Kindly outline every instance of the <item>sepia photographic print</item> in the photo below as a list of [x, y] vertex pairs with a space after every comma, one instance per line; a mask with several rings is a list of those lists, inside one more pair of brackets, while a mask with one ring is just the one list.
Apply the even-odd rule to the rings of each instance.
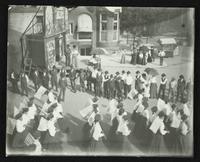
[[44, 6], [22, 5], [9, 5], [8, 11], [7, 73], [7, 104], [6, 127], [6, 155], [28, 155], [41, 156], [45, 155], [74, 156], [80, 155], [85, 156], [171, 156], [188, 157], [193, 156], [193, 115], [194, 57], [194, 8], [142, 7], [78, 6]]

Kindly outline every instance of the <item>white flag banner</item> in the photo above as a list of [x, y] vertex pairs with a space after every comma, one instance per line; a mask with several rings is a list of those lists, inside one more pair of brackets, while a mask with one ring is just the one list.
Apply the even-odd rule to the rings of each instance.
[[20, 111], [19, 110], [15, 105], [14, 108], [13, 117], [15, 118], [16, 115], [19, 114]]
[[164, 100], [163, 100], [159, 98], [157, 104], [158, 111], [160, 111], [165, 107], [165, 103]]
[[16, 125], [16, 120], [12, 118], [9, 118], [8, 116], [7, 123], [7, 127], [6, 131], [7, 129], [7, 134], [8, 134], [12, 135]]
[[41, 99], [42, 95], [44, 95], [44, 94], [47, 90], [45, 87], [41, 86], [40, 87], [35, 94], [34, 97], [38, 99]]

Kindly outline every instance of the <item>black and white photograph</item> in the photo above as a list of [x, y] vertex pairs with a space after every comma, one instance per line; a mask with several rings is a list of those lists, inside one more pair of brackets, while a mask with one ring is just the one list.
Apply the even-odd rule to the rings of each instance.
[[6, 156], [18, 155], [39, 156], [49, 155], [54, 156], [147, 156], [193, 157], [193, 134], [193, 120], [194, 52], [195, 9], [187, 7], [146, 7], [102, 6], [71, 6], [9, 5], [8, 10], [7, 59], [7, 74], [6, 137]]

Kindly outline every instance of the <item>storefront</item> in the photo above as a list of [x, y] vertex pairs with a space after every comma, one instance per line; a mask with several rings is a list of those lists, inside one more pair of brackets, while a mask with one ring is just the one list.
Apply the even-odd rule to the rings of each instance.
[[[35, 66], [39, 66], [41, 68], [46, 68], [50, 69], [55, 65], [61, 63], [62, 59], [64, 56], [65, 47], [66, 43], [66, 39], [68, 32], [68, 13], [67, 8], [63, 7], [44, 6], [46, 7], [41, 8], [43, 9], [43, 16], [38, 23], [36, 22], [33, 27], [33, 28], [37, 27], [37, 29], [41, 29], [36, 31], [39, 31], [34, 33], [28, 34], [26, 36], [26, 42], [28, 57], [32, 59], [32, 61]], [[40, 23], [40, 27], [38, 27], [39, 22]]]

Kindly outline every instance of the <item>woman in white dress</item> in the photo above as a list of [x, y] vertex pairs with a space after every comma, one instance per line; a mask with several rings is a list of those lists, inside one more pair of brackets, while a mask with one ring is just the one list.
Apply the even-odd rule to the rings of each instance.
[[78, 68], [78, 59], [79, 53], [76, 47], [76, 45], [73, 45], [72, 54], [71, 52], [72, 58], [72, 65], [74, 68]]
[[161, 111], [155, 119], [151, 125], [150, 128], [149, 128], [153, 135], [151, 142], [150, 148], [149, 151], [151, 154], [151, 156], [153, 152], [153, 155], [161, 155], [159, 154], [167, 153], [167, 151], [163, 138], [163, 136], [168, 133], [170, 132], [165, 130], [165, 126], [163, 120], [164, 122], [165, 113]]

